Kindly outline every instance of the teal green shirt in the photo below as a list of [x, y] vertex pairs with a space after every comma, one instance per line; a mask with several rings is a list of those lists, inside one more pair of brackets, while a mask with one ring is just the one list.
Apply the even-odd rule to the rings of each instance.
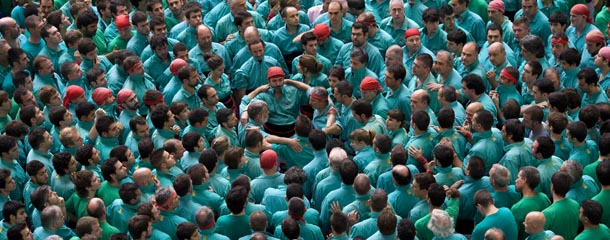
[[[133, 91], [136, 95], [138, 99], [138, 102], [143, 103], [144, 102], [142, 98], [145, 92], [149, 90], [156, 90], [156, 86], [154, 84], [151, 76], [146, 73], [142, 75], [130, 75], [127, 77], [123, 86], [123, 89], [129, 89]], [[142, 103], [138, 110], [141, 115], [145, 115], [148, 114], [148, 108]]]
[[368, 145], [358, 151], [356, 151], [356, 156], [355, 154], [353, 161], [357, 164], [358, 168], [358, 172], [363, 172], [366, 166], [375, 159], [375, 153], [372, 147]]
[[[330, 192], [324, 199], [321, 205], [320, 211], [320, 225], [323, 232], [329, 232], [330, 228], [330, 218], [331, 214], [330, 208], [330, 204], [338, 200], [340, 206], [345, 206], [354, 201], [355, 199], [355, 192], [351, 185], [347, 185], [342, 183], [340, 188]], [[352, 232], [354, 231], [352, 228]]]
[[476, 156], [480, 157], [485, 160], [486, 172], [488, 172], [492, 165], [499, 162], [502, 156], [502, 150], [493, 140], [492, 131], [487, 131], [485, 132], [478, 132], [473, 134], [473, 139], [474, 143], [472, 147], [464, 159], [463, 169], [465, 169], [467, 165], [468, 161], [472, 156]]
[[442, 186], [447, 185], [445, 186], [450, 186], [457, 181], [462, 180], [464, 179], [464, 175], [462, 169], [458, 167], [454, 167], [450, 166], [446, 167], [436, 166], [435, 169], [436, 174], [434, 176], [436, 180], [437, 183]]
[[253, 100], [262, 100], [266, 102], [269, 110], [269, 117], [268, 122], [277, 125], [289, 125], [294, 123], [298, 115], [300, 106], [308, 102], [308, 95], [302, 91], [293, 86], [284, 84], [281, 89], [282, 94], [280, 98], [276, 98], [275, 93], [276, 89], [272, 88], [257, 95]]
[[120, 232], [128, 232], [127, 226], [128, 224], [128, 220], [132, 217], [136, 215], [138, 205], [133, 205], [125, 204], [121, 199], [117, 199], [110, 204], [107, 208], [108, 209], [107, 214], [107, 221], [112, 225], [119, 229]]
[[[61, 176], [55, 171], [54, 170], [52, 175], [49, 179], [49, 184], [52, 188], [57, 194], [59, 196], [65, 198], [63, 199], [68, 199], [74, 192], [74, 185], [72, 181], [71, 176], [68, 174]], [[110, 204], [105, 204], [108, 205]]]
[[[214, 188], [214, 192], [209, 191], [208, 187], [210, 186], [210, 183], [206, 183], [199, 185], [193, 185], [193, 190], [191, 193], [193, 201], [201, 205], [210, 207], [217, 216], [220, 210], [220, 207], [224, 201], [224, 198], [219, 195], [216, 188]], [[217, 190], [222, 190], [221, 188]]]
[[479, 190], [483, 189], [493, 193], [493, 188], [490, 183], [489, 178], [485, 176], [480, 179], [474, 179], [470, 177], [465, 177], [463, 185], [458, 189], [461, 193], [460, 202], [460, 210], [459, 219], [469, 221], [475, 220], [475, 217], [479, 217], [476, 207], [473, 203], [475, 193]]
[[535, 164], [529, 145], [525, 144], [522, 140], [521, 142], [516, 142], [512, 144], [508, 145], [504, 147], [505, 155], [500, 159], [499, 163], [508, 169], [510, 173], [510, 184], [514, 184], [514, 183], [518, 176], [519, 168], [526, 166], [534, 166]]
[[313, 157], [308, 164], [303, 167], [303, 171], [304, 170], [308, 177], [303, 187], [304, 191], [307, 196], [311, 196], [313, 191], [312, 191], [315, 178], [310, 176], [316, 176], [323, 169], [329, 167], [329, 162], [327, 154], [325, 149], [319, 150], [313, 151]]
[[521, 193], [517, 192], [516, 193], [515, 186], [513, 185], [509, 185], [507, 191], [501, 192], [495, 191], [491, 193], [494, 200], [494, 205], [499, 208], [503, 207], [510, 208], [521, 199]]
[[[403, 218], [409, 217], [410, 210], [414, 208], [414, 206], [421, 200], [415, 196], [413, 192], [410, 184], [405, 186], [399, 186], [395, 185], [395, 190], [388, 195], [388, 202], [392, 207], [397, 215]], [[415, 173], [410, 173], [413, 175]]]
[[486, 231], [491, 228], [498, 228], [502, 230], [505, 235], [505, 239], [517, 239], [517, 225], [515, 221], [510, 221], [513, 216], [510, 210], [506, 208], [499, 208], [497, 212], [486, 216], [481, 222], [476, 225], [472, 233], [471, 240], [483, 240]]
[[591, 199], [599, 192], [599, 188], [597, 184], [594, 179], [584, 174], [581, 179], [575, 183], [570, 187], [570, 191], [566, 194], [566, 198], [572, 199], [579, 203], [585, 200]]
[[327, 58], [331, 63], [335, 62], [339, 52], [343, 45], [342, 41], [332, 36], [328, 38], [328, 39], [324, 44], [320, 43], [318, 47], [318, 53], [323, 56]]
[[385, 154], [377, 152], [375, 152], [374, 159], [370, 162], [366, 166], [363, 171], [369, 178], [372, 186], [376, 186], [377, 184], [377, 180], [380, 175], [385, 172], [390, 168], [391, 168], [390, 153], [385, 153]]
[[[368, 61], [365, 67], [373, 72], [378, 76], [385, 74], [384, 72], [385, 68], [383, 58], [379, 49], [371, 43], [366, 43], [362, 48], [368, 55]], [[346, 43], [341, 49], [335, 61], [335, 65], [343, 66], [346, 70], [350, 65], [350, 55], [354, 48], [353, 43]], [[359, 84], [355, 87], [359, 88]], [[354, 85], [356, 83], [351, 83]]]
[[[409, 18], [405, 17], [404, 22], [398, 28], [394, 28], [393, 18], [389, 16], [380, 21], [379, 28], [387, 32], [394, 40], [399, 46], [404, 46], [405, 42], [404, 35], [405, 31], [411, 28], [420, 28], [419, 24]], [[375, 0], [371, 2], [376, 2]]]
[[174, 240], [178, 240], [178, 239], [175, 233], [177, 227], [180, 223], [187, 222], [187, 220], [179, 216], [178, 216], [176, 211], [162, 211], [161, 209], [160, 213], [160, 217], [159, 222], [153, 223], [153, 227], [167, 234]]
[[[346, 67], [345, 72], [345, 79], [351, 83], [352, 85], [353, 91], [352, 95], [356, 98], [360, 98], [361, 96], [360, 85], [363, 79], [368, 76], [368, 77], [372, 77], [376, 79], [378, 79], [377, 74], [369, 69], [365, 67], [364, 67], [360, 69], [354, 69], [350, 67]], [[349, 57], [348, 60], [349, 62]]]
[[287, 30], [285, 25], [277, 30], [276, 30], [272, 41], [278, 46], [284, 55], [292, 54], [303, 51], [302, 47], [300, 42], [293, 42], [292, 40], [297, 36], [309, 30], [310, 28], [308, 25], [300, 24], [297, 30], [294, 34], [290, 34]]
[[255, 203], [259, 204], [262, 200], [266, 189], [271, 188], [276, 188], [281, 185], [284, 185], [284, 174], [277, 172], [272, 175], [262, 175], [252, 180], [251, 185], [251, 198], [253, 198]]
[[[432, 159], [432, 152], [434, 147], [433, 142], [434, 137], [428, 132], [425, 133], [411, 136], [411, 137], [405, 146], [405, 148], [412, 146], [416, 148], [421, 148], [424, 159]], [[411, 164], [417, 166], [418, 170], [424, 171], [424, 166], [419, 163], [416, 159], [409, 155], [407, 160], [407, 164]]]
[[555, 156], [550, 157], [552, 158], [542, 159], [538, 160], [537, 163], [538, 164], [537, 168], [540, 174], [540, 183], [538, 187], [542, 193], [546, 194], [548, 197], [552, 198], [551, 190], [550, 185], [551, 187], [551, 178], [553, 174], [559, 170], [563, 162], [564, 161]]
[[240, 89], [253, 90], [260, 86], [267, 84], [267, 68], [274, 66], [280, 66], [280, 63], [276, 60], [266, 55], [265, 55], [262, 61], [259, 61], [252, 57], [248, 60], [236, 71], [235, 75], [234, 80], [231, 87], [234, 89]]
[[29, 177], [21, 166], [16, 160], [8, 161], [2, 159], [0, 162], [0, 168], [7, 169], [11, 171], [11, 177], [14, 179], [16, 186], [15, 190], [10, 193], [10, 199], [19, 201], [23, 199], [23, 194], [26, 183], [29, 179]]

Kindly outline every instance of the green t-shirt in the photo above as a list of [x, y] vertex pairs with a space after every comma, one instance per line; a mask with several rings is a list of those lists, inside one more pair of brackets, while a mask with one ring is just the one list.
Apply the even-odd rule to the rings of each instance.
[[576, 236], [579, 224], [579, 204], [575, 201], [571, 199], [566, 198], [562, 200], [556, 201], [550, 206], [541, 212], [545, 215], [546, 221], [545, 229], [549, 230], [568, 239], [572, 239]]
[[541, 211], [548, 207], [551, 203], [547, 196], [542, 193], [538, 193], [532, 197], [523, 197], [519, 202], [515, 203], [511, 209], [511, 211], [517, 224], [519, 231], [519, 239], [525, 239], [526, 235], [523, 223], [527, 214], [532, 211]]

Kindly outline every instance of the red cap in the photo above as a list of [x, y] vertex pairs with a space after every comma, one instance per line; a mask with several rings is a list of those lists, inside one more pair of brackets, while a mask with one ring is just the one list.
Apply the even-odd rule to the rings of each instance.
[[282, 69], [282, 68], [274, 66], [275, 67], [271, 67], [268, 69], [267, 78], [268, 79], [269, 79], [277, 77], [284, 77], [285, 75], [283, 70]]
[[131, 26], [130, 22], [129, 15], [123, 14], [125, 15], [120, 15], [116, 17], [115, 18], [115, 24], [118, 29], [129, 27]]
[[505, 12], [505, 5], [503, 1], [501, 0], [492, 0], [494, 1], [490, 2], [488, 8], [491, 8], [496, 9], [503, 13]]
[[591, 31], [586, 35], [586, 41], [596, 43], [602, 43], [602, 45], [605, 41], [604, 35], [598, 30], [596, 29]]
[[278, 157], [276, 152], [273, 150], [265, 150], [260, 156], [260, 164], [261, 168], [266, 169], [272, 169], [277, 165], [277, 161]]
[[85, 93], [83, 89], [83, 88], [77, 85], [72, 85], [68, 87], [67, 86], [63, 103], [66, 108], [69, 106], [70, 102], [77, 98], [81, 96]]
[[590, 15], [590, 9], [586, 6], [588, 5], [580, 4], [575, 4], [571, 9], [570, 14], [575, 15], [581, 15], [586, 17], [587, 22], [592, 23], [593, 23], [593, 21]]
[[366, 91], [377, 90], [382, 91], [383, 89], [379, 83], [375, 78], [367, 76], [367, 77], [364, 78], [361, 83], [360, 86], [361, 91]]
[[170, 70], [171, 74], [175, 76], [181, 68], [188, 65], [188, 63], [184, 60], [180, 58], [177, 58], [171, 62], [170, 66]]
[[323, 40], [327, 39], [330, 35], [330, 28], [325, 24], [317, 24], [314, 28], [313, 32], [314, 34], [319, 40]]
[[406, 39], [412, 36], [419, 36], [420, 34], [419, 30], [416, 28], [411, 28], [406, 31], [405, 32], [405, 39]]
[[112, 95], [112, 90], [111, 90], [107, 88], [101, 87], [94, 90], [91, 96], [95, 103], [99, 106], [103, 105], [103, 104], [106, 100], [106, 99]]

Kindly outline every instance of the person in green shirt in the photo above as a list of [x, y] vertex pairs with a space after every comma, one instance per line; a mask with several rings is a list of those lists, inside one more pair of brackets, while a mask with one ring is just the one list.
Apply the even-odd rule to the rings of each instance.
[[122, 50], [127, 48], [127, 44], [135, 33], [132, 30], [129, 18], [129, 15], [119, 15], [115, 17], [115, 24], [118, 31], [119, 35], [114, 38], [109, 44], [109, 48], [112, 49]]
[[42, 211], [41, 216], [41, 220], [44, 224], [36, 229], [33, 234], [36, 239], [46, 239], [46, 237], [53, 235], [57, 235], [64, 239], [69, 239], [76, 235], [73, 231], [65, 226], [64, 221], [64, 214], [61, 209], [57, 206], [52, 205], [47, 207]]
[[0, 168], [6, 169], [10, 171], [9, 173], [15, 182], [16, 186], [14, 190], [10, 192], [10, 196], [11, 200], [16, 200], [18, 201], [23, 199], [23, 190], [26, 183], [28, 179], [28, 176], [23, 168], [16, 160], [19, 157], [18, 140], [17, 138], [10, 136], [6, 135], [0, 137]]
[[[326, 233], [330, 232], [330, 216], [332, 213], [330, 207], [336, 200], [339, 204], [339, 206], [345, 206], [354, 201], [355, 199], [355, 192], [352, 186], [358, 173], [358, 169], [357, 165], [354, 161], [345, 159], [341, 163], [339, 169], [342, 185], [337, 189], [328, 193], [320, 205], [320, 225], [323, 232]], [[387, 198], [383, 200], [387, 203]]]
[[[512, 206], [511, 211], [513, 214], [516, 223], [521, 223], [524, 221], [527, 214], [532, 211], [541, 211], [550, 206], [551, 202], [545, 194], [534, 191], [540, 182], [540, 174], [537, 169], [531, 166], [520, 168], [515, 184], [516, 190], [523, 194], [523, 198]], [[525, 239], [526, 235], [524, 227], [522, 224], [517, 224], [519, 231], [519, 239]]]
[[359, 222], [352, 226], [350, 237], [353, 238], [357, 237], [361, 237], [365, 239], [370, 237], [374, 235], [378, 230], [377, 223], [382, 211], [386, 208], [387, 204], [387, 194], [382, 189], [378, 189], [373, 192], [369, 201], [370, 209], [370, 218], [363, 221]]
[[579, 219], [584, 226], [584, 230], [580, 234], [576, 236], [575, 240], [596, 239], [606, 239], [610, 238], [610, 229], [604, 224], [600, 222], [603, 208], [600, 203], [592, 200], [586, 200], [581, 203]]
[[585, 200], [591, 199], [593, 197], [599, 192], [599, 187], [593, 178], [589, 176], [583, 174], [583, 167], [577, 162], [573, 160], [568, 160], [563, 162], [560, 171], [565, 172], [569, 174], [571, 179], [571, 184], [570, 189], [566, 195], [566, 197], [574, 200], [579, 203]]
[[[121, 232], [117, 228], [109, 224], [106, 219], [106, 208], [104, 204], [102, 199], [98, 198], [92, 198], [87, 205], [87, 211], [88, 215], [94, 218], [100, 222], [95, 226], [91, 226], [94, 230], [98, 229], [102, 230], [100, 232], [94, 231], [94, 235], [99, 234], [102, 239], [110, 239], [110, 235]], [[77, 234], [78, 232], [78, 223], [77, 225]]]
[[202, 206], [195, 212], [196, 224], [198, 225], [199, 231], [201, 238], [197, 239], [206, 239], [225, 240], [229, 240], [228, 237], [216, 232], [216, 224], [214, 214], [210, 208], [206, 206]]
[[230, 215], [225, 215], [218, 218], [216, 225], [216, 232], [220, 234], [226, 235], [228, 237], [233, 239], [237, 239], [246, 235], [249, 235], [252, 231], [249, 224], [249, 216], [245, 213], [245, 208], [248, 198], [248, 190], [241, 186], [236, 186], [231, 189], [227, 195], [225, 200], [229, 209], [231, 213]]
[[570, 177], [567, 173], [561, 172], [556, 172], [551, 179], [552, 185], [551, 190], [554, 203], [542, 211], [546, 219], [546, 223], [543, 229], [547, 229], [557, 234], [563, 236], [567, 239], [573, 239], [577, 234], [578, 226], [579, 204], [575, 201], [565, 197], [570, 187]]
[[471, 240], [482, 240], [487, 236], [487, 232], [493, 228], [498, 228], [505, 238], [506, 239], [517, 239], [517, 223], [509, 220], [513, 217], [509, 209], [505, 208], [497, 208], [490, 193], [486, 190], [480, 190], [475, 193], [473, 204], [474, 203], [481, 214], [485, 217], [481, 222], [476, 225], [472, 233]]
[[119, 190], [120, 198], [115, 200], [107, 207], [106, 218], [110, 225], [114, 226], [121, 232], [128, 232], [128, 222], [131, 217], [135, 216], [138, 207], [141, 200], [142, 192], [139, 188], [139, 186], [134, 183], [124, 183]]
[[[420, 110], [415, 110], [411, 118], [411, 126], [413, 130], [413, 134], [409, 140], [405, 145], [408, 149], [409, 157], [408, 155], [407, 164], [411, 164], [417, 166], [418, 170], [422, 171], [426, 169], [424, 166], [427, 162], [427, 159], [432, 159], [433, 143], [433, 137], [427, 129], [428, 129], [431, 119], [427, 112]], [[412, 105], [414, 103], [412, 97]]]
[[37, 160], [32, 160], [26, 165], [26, 169], [29, 179], [25, 184], [23, 193], [24, 199], [24, 203], [26, 206], [26, 211], [30, 216], [34, 210], [34, 207], [30, 197], [31, 193], [36, 190], [40, 186], [47, 185], [49, 176], [44, 164]]
[[98, 30], [98, 25], [99, 17], [91, 10], [87, 10], [80, 14], [77, 19], [77, 28], [83, 33], [83, 37], [86, 38], [92, 39], [97, 47], [97, 55], [104, 55], [108, 54], [113, 50], [108, 48], [107, 40], [105, 39], [104, 34], [99, 28]]
[[[413, 176], [416, 175], [410, 168], [405, 166], [403, 159], [403, 164], [395, 164], [390, 173], [391, 180], [394, 184], [394, 189], [388, 196], [388, 202], [395, 210], [397, 215], [405, 219], [409, 217], [410, 210], [423, 199], [419, 196], [423, 196], [423, 195], [412, 187], [414, 183], [418, 185], [415, 189], [419, 189], [419, 184], [425, 185], [429, 185], [433, 177], [423, 175], [418, 177], [420, 181], [416, 182]], [[395, 155], [396, 156], [400, 156], [404, 157], [406, 154], [403, 149], [402, 152]], [[396, 162], [395, 157], [393, 156], [391, 161]], [[378, 187], [378, 189], [384, 189], [379, 187]]]
[[[610, 190], [609, 192], [610, 187], [609, 174], [605, 174], [610, 171], [610, 161], [602, 160], [596, 168], [596, 173], [600, 182], [601, 186], [601, 190], [596, 196], [591, 199], [598, 202], [602, 205], [604, 210], [601, 221], [602, 223], [606, 224], [610, 223]], [[606, 137], [603, 136], [600, 142], [607, 142], [608, 139], [606, 134]]]
[[510, 171], [511, 181], [510, 180], [511, 185], [516, 179], [520, 168], [526, 166], [536, 166], [529, 146], [524, 142], [525, 126], [517, 119], [509, 119], [504, 124], [502, 128], [502, 133], [504, 141], [506, 145], [504, 148], [505, 152], [503, 157], [500, 159], [499, 163], [505, 167]]
[[509, 185], [510, 178], [510, 174], [509, 170], [505, 167], [499, 164], [494, 164], [490, 170], [489, 173], [490, 184], [492, 185], [494, 191], [491, 193], [494, 200], [494, 202], [497, 207], [503, 207], [510, 208], [517, 202], [521, 199], [521, 194], [515, 190], [515, 185]]
[[433, 172], [435, 172], [434, 176], [438, 184], [442, 186], [452, 186], [456, 182], [464, 179], [464, 175], [463, 170], [459, 167], [453, 166], [454, 154], [455, 153], [451, 147], [440, 144], [435, 147], [433, 151], [434, 155], [434, 164], [430, 163], [425, 165], [433, 166]]
[[156, 191], [155, 196], [155, 207], [159, 209], [160, 213], [160, 221], [158, 222], [156, 227], [161, 231], [171, 236], [173, 240], [178, 240], [175, 234], [175, 232], [177, 225], [183, 222], [187, 222], [187, 220], [176, 214], [179, 212], [175, 211], [180, 207], [180, 197], [176, 193], [174, 189], [170, 186], [171, 187], [162, 187]]
[[373, 149], [375, 153], [375, 158], [370, 162], [366, 166], [363, 172], [370, 178], [372, 186], [377, 186], [377, 181], [380, 175], [390, 169], [391, 165], [390, 156], [390, 152], [392, 148], [391, 140], [388, 135], [382, 134], [377, 134], [373, 140]]
[[66, 199], [70, 197], [74, 191], [74, 185], [72, 181], [72, 175], [77, 172], [77, 163], [74, 157], [70, 153], [66, 152], [59, 152], [53, 156], [53, 163], [55, 170], [52, 174], [50, 180], [49, 178], [50, 185], [58, 195]]
[[[95, 196], [96, 192], [100, 187], [100, 179], [95, 176], [92, 171], [86, 170], [81, 170], [75, 174], [74, 181], [75, 187], [75, 191], [66, 202], [66, 208], [67, 212], [74, 215], [78, 219], [84, 216], [87, 216], [86, 206], [90, 199], [91, 199]], [[43, 214], [44, 216], [44, 209]]]
[[[440, 210], [444, 212], [452, 219], [457, 219], [459, 208], [459, 200], [460, 192], [455, 188], [448, 189], [447, 195], [443, 186], [433, 182], [427, 189], [427, 201], [431, 211], [426, 215], [415, 222], [415, 226], [417, 233], [418, 239], [431, 239], [434, 237], [439, 237], [437, 232], [438, 228], [432, 227], [428, 227], [429, 225], [440, 227], [438, 221], [438, 215], [434, 213]], [[444, 210], [442, 209], [445, 202], [445, 197], [449, 197], [448, 207]], [[454, 227], [454, 221], [450, 220], [450, 227]]]
[[110, 205], [116, 199], [120, 198], [119, 191], [121, 181], [128, 176], [127, 168], [116, 158], [112, 157], [103, 162], [101, 167], [102, 173], [104, 180], [101, 184], [100, 189], [97, 194], [97, 196], [103, 199], [105, 205]]
[[372, 141], [375, 133], [367, 130], [361, 129], [356, 129], [350, 134], [350, 138], [351, 142], [350, 145], [356, 153], [353, 160], [358, 166], [358, 172], [363, 172], [366, 166], [375, 159], [375, 153], [372, 147]]

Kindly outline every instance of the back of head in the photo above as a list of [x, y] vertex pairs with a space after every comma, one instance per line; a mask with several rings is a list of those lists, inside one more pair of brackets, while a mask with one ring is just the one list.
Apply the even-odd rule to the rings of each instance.
[[378, 217], [377, 226], [379, 230], [379, 232], [383, 235], [389, 235], [395, 232], [396, 230], [397, 218], [391, 208], [384, 208], [380, 213]]
[[358, 168], [356, 164], [356, 163], [351, 160], [344, 160], [341, 165], [339, 169], [339, 171], [342, 183], [346, 184], [347, 185], [352, 185], [358, 173]]

